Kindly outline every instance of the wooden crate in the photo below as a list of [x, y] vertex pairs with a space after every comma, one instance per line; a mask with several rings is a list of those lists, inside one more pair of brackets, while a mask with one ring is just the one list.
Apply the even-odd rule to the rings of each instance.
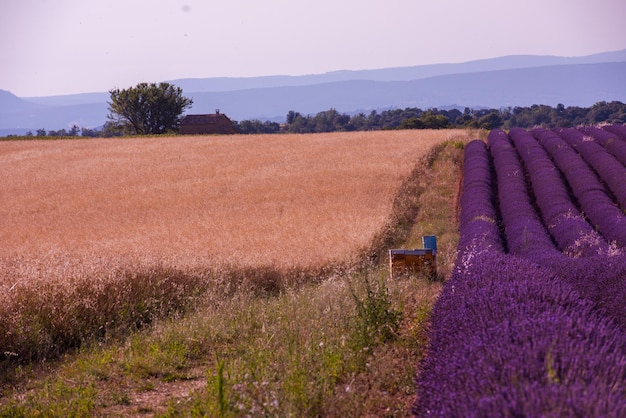
[[436, 278], [436, 250], [430, 249], [415, 249], [411, 250], [401, 249], [389, 249], [390, 270], [391, 278], [409, 274], [426, 274], [432, 279]]

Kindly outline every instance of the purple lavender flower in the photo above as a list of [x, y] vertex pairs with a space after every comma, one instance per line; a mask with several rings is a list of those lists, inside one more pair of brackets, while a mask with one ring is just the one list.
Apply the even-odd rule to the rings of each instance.
[[616, 124], [612, 125], [606, 125], [601, 128], [613, 134], [617, 135], [620, 139], [625, 140], [626, 140], [626, 125], [622, 124]]
[[[608, 246], [606, 242], [585, 219], [571, 199], [569, 191], [560, 174], [542, 146], [535, 140], [531, 133], [523, 129], [511, 129], [510, 135], [523, 161], [531, 183], [533, 194], [541, 216], [551, 235], [558, 243], [563, 252], [571, 256], [590, 255], [607, 252]], [[623, 240], [626, 244], [626, 232]]]
[[506, 235], [507, 245], [510, 252], [516, 254], [541, 258], [559, 253], [545, 227], [538, 216], [534, 207], [531, 202], [523, 168], [513, 147], [506, 133], [500, 130], [492, 130], [488, 137], [489, 149], [493, 158], [497, 181], [497, 190], [498, 204]]
[[566, 180], [581, 209], [589, 220], [599, 231], [609, 243], [613, 243], [620, 247], [626, 246], [626, 216], [615, 204], [609, 192], [593, 170], [574, 149], [555, 133], [546, 129], [538, 128], [531, 131], [534, 136], [550, 156]]
[[490, 159], [484, 142], [476, 140], [466, 144], [464, 156], [464, 170], [463, 183], [460, 201], [461, 210], [460, 223], [460, 237], [458, 247], [457, 269], [471, 262], [481, 253], [487, 251], [504, 252], [499, 225], [500, 220], [494, 205], [495, 193], [492, 179], [493, 175]]
[[577, 151], [582, 157], [599, 175], [614, 195], [621, 208], [626, 210], [626, 168], [602, 147], [590, 137], [573, 128], [559, 128], [554, 131]]
[[[416, 379], [418, 395], [411, 412], [419, 416], [626, 416], [626, 253], [616, 243], [586, 257], [570, 258], [556, 248], [539, 217], [559, 220], [551, 230], [555, 236], [577, 235], [580, 219], [561, 218], [579, 204], [597, 215], [614, 213], [612, 201], [593, 171], [581, 157], [555, 133], [544, 130], [533, 130], [532, 134], [522, 131], [511, 131], [512, 142], [504, 131], [492, 131], [489, 136], [489, 153], [484, 143], [476, 140], [467, 145], [461, 201], [459, 255], [452, 277], [447, 281], [433, 309], [429, 350]], [[501, 238], [500, 222], [504, 228], [509, 255]], [[596, 207], [591, 201], [602, 196]]]
[[585, 135], [590, 136], [600, 144], [623, 165], [626, 166], [626, 141], [620, 140], [618, 136], [610, 131], [601, 129], [596, 127], [579, 127], [579, 131]]
[[626, 388], [623, 383], [626, 376], [626, 335], [609, 320], [596, 312], [593, 304], [548, 270], [524, 259], [509, 255], [490, 253], [462, 274], [456, 273], [447, 283], [433, 310], [429, 351], [417, 379], [418, 389], [413, 414], [423, 416], [619, 416], [626, 414]]

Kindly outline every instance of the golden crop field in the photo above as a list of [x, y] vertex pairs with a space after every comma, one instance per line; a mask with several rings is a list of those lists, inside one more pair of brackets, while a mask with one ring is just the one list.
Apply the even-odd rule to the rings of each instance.
[[0, 253], [4, 266], [1, 275], [18, 274], [17, 270], [54, 260], [62, 265], [117, 259], [164, 260], [177, 266], [195, 267], [218, 263], [251, 266], [267, 265], [307, 267], [324, 263], [347, 260], [367, 245], [387, 221], [395, 192], [420, 159], [434, 144], [453, 137], [465, 137], [465, 131], [381, 131], [331, 134], [207, 137], [157, 137], [113, 139], [0, 142]]
[[[397, 131], [295, 135], [154, 137], [108, 139], [12, 141], [0, 142], [0, 351], [0, 374], [11, 372], [13, 365], [56, 357], [86, 343], [127, 336], [131, 331], [149, 326], [156, 319], [174, 316], [235, 295], [273, 294], [330, 276], [343, 277], [340, 272], [360, 266], [375, 252], [380, 254], [388, 239], [398, 233], [397, 226], [409, 223], [424, 187], [430, 183], [429, 159], [434, 146], [450, 139], [452, 145], [469, 141], [471, 131]], [[420, 173], [428, 178], [409, 181]]]

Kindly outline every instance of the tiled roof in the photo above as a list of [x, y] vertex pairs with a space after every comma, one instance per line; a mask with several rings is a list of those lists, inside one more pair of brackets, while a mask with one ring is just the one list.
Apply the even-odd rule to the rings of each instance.
[[232, 121], [225, 115], [218, 112], [215, 114], [205, 114], [187, 115], [182, 118], [180, 126], [180, 133], [185, 134], [235, 134], [237, 132], [233, 125]]
[[182, 124], [193, 125], [214, 124], [218, 123], [225, 118], [227, 119], [226, 115], [220, 114], [199, 114], [195, 115], [187, 115], [183, 118], [181, 122]]

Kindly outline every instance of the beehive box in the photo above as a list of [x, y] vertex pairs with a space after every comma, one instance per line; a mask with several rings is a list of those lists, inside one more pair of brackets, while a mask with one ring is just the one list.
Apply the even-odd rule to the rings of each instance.
[[390, 269], [390, 273], [392, 278], [410, 274], [414, 275], [425, 274], [432, 279], [436, 278], [436, 250], [430, 249], [415, 249], [411, 250], [401, 249], [389, 249]]

